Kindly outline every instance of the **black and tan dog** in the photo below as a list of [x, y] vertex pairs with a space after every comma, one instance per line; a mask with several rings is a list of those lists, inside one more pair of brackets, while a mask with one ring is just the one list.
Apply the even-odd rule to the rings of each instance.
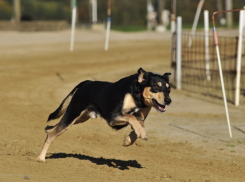
[[144, 126], [144, 122], [152, 106], [159, 112], [165, 112], [165, 105], [169, 105], [171, 102], [169, 95], [170, 91], [169, 78], [170, 73], [165, 73], [164, 75], [160, 75], [144, 71], [141, 67], [136, 74], [124, 78], [114, 83], [99, 81], [85, 81], [76, 86], [71, 92], [63, 101], [56, 111], [50, 114], [48, 121], [58, 118], [63, 115], [63, 116], [59, 123], [54, 126], [47, 126], [45, 129], [48, 134], [41, 152], [38, 158], [39, 161], [45, 161], [46, 152], [55, 138], [63, 133], [70, 127], [75, 124], [86, 122], [90, 118], [96, 118], [98, 114], [107, 121], [108, 125], [117, 130], [118, 130], [130, 125], [133, 131], [124, 139], [124, 146], [128, 146], [133, 144], [137, 138], [148, 140]]

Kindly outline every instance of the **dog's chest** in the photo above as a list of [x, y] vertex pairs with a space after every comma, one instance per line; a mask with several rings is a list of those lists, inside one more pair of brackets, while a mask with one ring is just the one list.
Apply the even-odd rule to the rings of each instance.
[[136, 105], [134, 99], [131, 94], [126, 94], [123, 101], [122, 112], [124, 114], [129, 114], [133, 115], [137, 114], [140, 110]]

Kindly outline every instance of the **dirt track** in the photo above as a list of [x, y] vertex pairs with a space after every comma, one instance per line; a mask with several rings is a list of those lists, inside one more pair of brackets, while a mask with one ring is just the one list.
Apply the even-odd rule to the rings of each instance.
[[[115, 81], [130, 74], [135, 73], [140, 66], [149, 71], [161, 73], [170, 72], [170, 33], [139, 33], [127, 34], [112, 32], [109, 51], [104, 52], [104, 32], [77, 31], [74, 53], [69, 51], [70, 31], [61, 32], [24, 33], [10, 32], [0, 32], [0, 81], [1, 85], [0, 94], [0, 182], [21, 181], [89, 181], [133, 181], [216, 182], [241, 182], [245, 180], [245, 108], [228, 105], [232, 124], [233, 138], [229, 139], [223, 103], [219, 100], [214, 100], [185, 92], [172, 89], [171, 95], [173, 102], [164, 115], [152, 110], [146, 121], [146, 130], [149, 137], [148, 141], [137, 140], [136, 144], [126, 148], [122, 147], [123, 138], [131, 131], [129, 127], [118, 132], [114, 131], [107, 126], [106, 122], [100, 119], [90, 121], [73, 127], [56, 139], [49, 149], [46, 163], [35, 162], [46, 136], [44, 129], [48, 115], [56, 109], [72, 88], [85, 79]], [[57, 120], [50, 123], [55, 124]]]

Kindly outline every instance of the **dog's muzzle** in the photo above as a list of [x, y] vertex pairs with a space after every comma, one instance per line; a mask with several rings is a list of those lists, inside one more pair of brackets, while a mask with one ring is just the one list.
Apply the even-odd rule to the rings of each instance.
[[154, 107], [157, 111], [164, 112], [166, 111], [165, 106], [166, 105], [162, 105], [158, 103], [155, 99], [152, 99], [152, 100]]

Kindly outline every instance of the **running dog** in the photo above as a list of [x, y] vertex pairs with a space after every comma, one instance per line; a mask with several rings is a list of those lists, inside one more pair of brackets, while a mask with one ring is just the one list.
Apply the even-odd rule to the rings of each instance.
[[47, 136], [41, 152], [38, 158], [39, 161], [45, 161], [46, 153], [50, 145], [56, 137], [64, 133], [70, 126], [84, 122], [91, 118], [97, 118], [98, 115], [105, 119], [110, 127], [116, 130], [119, 130], [129, 125], [130, 125], [133, 131], [124, 139], [124, 146], [128, 146], [133, 144], [138, 137], [144, 140], [148, 140], [146, 132], [144, 128], [144, 121], [153, 106], [158, 112], [166, 112], [165, 106], [171, 104], [171, 99], [169, 95], [170, 91], [169, 78], [170, 73], [165, 73], [164, 75], [160, 75], [144, 71], [141, 67], [137, 73], [121, 79], [115, 83], [100, 81], [84, 81], [77, 85], [63, 101], [59, 107], [54, 112], [49, 115], [48, 121], [56, 119], [63, 115], [59, 123], [54, 126], [47, 126], [45, 129]]

